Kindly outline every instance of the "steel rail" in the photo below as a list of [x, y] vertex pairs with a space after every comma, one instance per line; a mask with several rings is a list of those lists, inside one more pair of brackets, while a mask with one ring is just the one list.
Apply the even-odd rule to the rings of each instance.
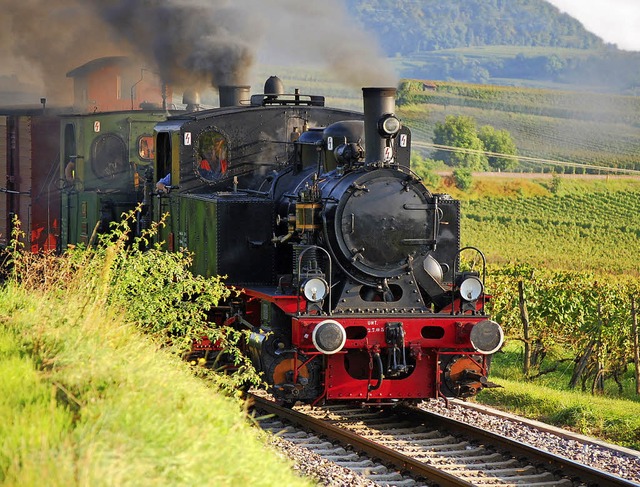
[[434, 482], [443, 487], [471, 487], [475, 485], [446, 472], [405, 455], [397, 452], [392, 449], [366, 439], [355, 433], [331, 424], [326, 421], [313, 418], [297, 411], [280, 406], [269, 400], [256, 396], [251, 396], [255, 406], [317, 433], [336, 440], [346, 445], [350, 445], [381, 461], [390, 463], [397, 467]]
[[548, 470], [558, 472], [565, 477], [579, 479], [589, 485], [613, 487], [638, 487], [639, 484], [566, 458], [482, 429], [472, 425], [412, 406], [398, 406], [394, 412], [404, 415], [413, 422], [420, 417], [422, 423], [439, 429], [443, 428], [451, 431], [460, 432], [466, 437], [482, 442], [487, 442], [496, 447], [501, 448], [513, 455], [524, 457], [530, 462], [536, 461], [541, 465], [546, 466]]
[[[411, 425], [426, 427], [457, 434], [514, 458], [526, 459], [527, 463], [539, 467], [555, 476], [590, 486], [625, 487], [640, 486], [636, 483], [558, 455], [542, 450], [448, 417], [412, 406], [398, 405], [390, 409], [404, 421]], [[419, 477], [435, 482], [443, 486], [471, 486], [476, 484], [460, 478], [440, 468], [428, 464], [366, 438], [350, 430], [348, 426], [341, 426], [341, 422], [350, 422], [358, 418], [356, 408], [351, 418], [328, 420], [314, 417], [307, 414], [280, 406], [262, 397], [252, 396], [256, 407], [276, 415], [297, 425], [333, 439], [345, 445], [350, 445], [376, 459]]]

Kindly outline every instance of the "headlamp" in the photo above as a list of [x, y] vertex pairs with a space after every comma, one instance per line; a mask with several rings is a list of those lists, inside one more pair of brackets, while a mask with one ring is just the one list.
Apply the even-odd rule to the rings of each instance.
[[401, 128], [401, 124], [399, 119], [395, 115], [391, 114], [386, 114], [380, 118], [378, 122], [378, 130], [379, 134], [383, 137], [389, 138], [394, 136], [398, 133]]
[[467, 301], [474, 301], [478, 299], [483, 291], [483, 286], [481, 281], [476, 277], [468, 277], [459, 285], [460, 294], [462, 298]]
[[302, 285], [301, 288], [301, 292], [304, 296], [307, 301], [315, 303], [319, 302], [325, 299], [327, 295], [329, 287], [327, 283], [324, 279], [317, 277], [307, 279]]

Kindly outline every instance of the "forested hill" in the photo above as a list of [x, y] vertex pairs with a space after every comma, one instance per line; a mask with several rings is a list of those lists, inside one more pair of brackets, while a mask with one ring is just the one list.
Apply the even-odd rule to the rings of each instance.
[[399, 53], [406, 55], [418, 52], [474, 46], [499, 45], [538, 46], [548, 46], [574, 48], [596, 48], [604, 46], [602, 40], [589, 32], [575, 19], [561, 12], [547, 1], [539, 0], [346, 0], [349, 9], [367, 29], [378, 33], [381, 45], [389, 57]]
[[640, 53], [622, 51], [586, 30], [580, 22], [543, 0], [344, 0], [349, 11], [365, 29], [373, 34], [386, 54], [397, 60], [401, 76], [428, 79], [445, 79], [483, 83], [510, 84], [591, 89], [638, 94], [640, 85]]

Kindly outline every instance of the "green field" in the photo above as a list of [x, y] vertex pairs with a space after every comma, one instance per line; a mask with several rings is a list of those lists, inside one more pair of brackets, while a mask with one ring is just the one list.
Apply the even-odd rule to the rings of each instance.
[[[519, 155], [544, 161], [557, 161], [557, 164], [521, 162], [521, 168], [528, 171], [545, 167], [560, 172], [572, 172], [576, 170], [562, 167], [563, 162], [640, 170], [640, 130], [640, 98], [636, 97], [522, 88], [488, 86], [437, 82], [437, 90], [429, 92], [417, 90], [410, 91], [414, 103], [402, 106], [398, 111], [404, 123], [411, 128], [418, 146], [432, 142], [434, 125], [450, 115], [473, 117], [478, 127], [489, 125], [510, 133], [516, 145]], [[428, 157], [431, 152], [427, 147], [424, 152]]]
[[[489, 261], [498, 264], [521, 262], [543, 267], [611, 274], [640, 275], [638, 252], [640, 248], [640, 191], [629, 189], [615, 190], [617, 182], [598, 190], [604, 184], [596, 180], [582, 192], [567, 191], [563, 194], [541, 194], [533, 196], [501, 197], [482, 197], [462, 202], [462, 244], [475, 246], [484, 250]], [[628, 179], [631, 188], [636, 182], [640, 187], [640, 179]], [[485, 178], [481, 183], [486, 187], [488, 183]]]

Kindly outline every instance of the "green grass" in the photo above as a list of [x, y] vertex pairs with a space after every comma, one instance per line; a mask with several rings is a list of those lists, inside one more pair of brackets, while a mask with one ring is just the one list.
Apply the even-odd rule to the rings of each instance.
[[[493, 406], [520, 415], [601, 439], [619, 445], [640, 450], [640, 397], [636, 396], [631, 370], [625, 382], [625, 392], [619, 397], [617, 391], [611, 384], [607, 396], [596, 396], [576, 390], [567, 389], [571, 371], [571, 365], [561, 366], [559, 372], [528, 380], [524, 378], [521, 368], [521, 343], [510, 343], [494, 357], [492, 364], [491, 380], [503, 387], [494, 389], [484, 389], [477, 398], [477, 402]], [[559, 357], [546, 360], [544, 367], [551, 367]]]
[[591, 396], [577, 392], [568, 392], [549, 387], [531, 385], [523, 382], [504, 379], [494, 380], [503, 388], [487, 389], [480, 394], [477, 401], [522, 416], [598, 438], [608, 442], [634, 449], [640, 450], [640, 404], [632, 401]]
[[10, 286], [0, 290], [0, 484], [11, 486], [136, 485], [186, 485], [203, 484], [224, 486], [247, 485], [310, 485], [294, 475], [287, 464], [266, 447], [258, 431], [248, 425], [240, 404], [221, 395], [203, 381], [196, 378], [185, 363], [163, 351], [118, 317], [98, 307], [87, 307], [82, 314], [77, 297], [66, 300], [30, 295]]

